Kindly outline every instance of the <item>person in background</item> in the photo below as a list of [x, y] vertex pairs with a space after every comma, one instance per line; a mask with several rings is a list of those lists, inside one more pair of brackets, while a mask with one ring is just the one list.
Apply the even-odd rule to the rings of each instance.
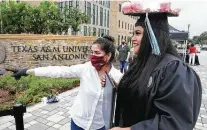
[[190, 44], [188, 42], [187, 47], [187, 51], [190, 47]]
[[132, 63], [135, 56], [136, 56], [134, 52], [134, 48], [132, 47], [130, 50], [129, 63], [128, 67], [129, 65], [130, 67], [130, 63]]
[[21, 78], [21, 76], [33, 75], [42, 77], [65, 78], [80, 78], [80, 90], [73, 105], [71, 115], [71, 130], [105, 130], [105, 123], [103, 118], [104, 114], [102, 111], [102, 106], [104, 102], [103, 95], [106, 82], [106, 77], [105, 72], [108, 72], [109, 74], [116, 83], [117, 84], [122, 76], [122, 73], [118, 70], [111, 64], [114, 59], [115, 53], [114, 38], [110, 36], [106, 36], [96, 39], [93, 44], [91, 49], [92, 51], [90, 55], [90, 62], [86, 62], [85, 64], [80, 64], [69, 66], [71, 67], [65, 66], [54, 66], [42, 67], [31, 69], [18, 69], [13, 72], [13, 76], [17, 78]]
[[196, 51], [196, 46], [195, 48], [194, 44], [190, 44], [192, 45], [189, 47], [189, 64], [195, 65], [195, 61]]
[[126, 42], [124, 41], [126, 40], [122, 40], [121, 45], [119, 45], [117, 49], [119, 53], [119, 57], [118, 57], [120, 64], [120, 69], [121, 73], [125, 73], [127, 70], [129, 59], [130, 53], [130, 49]]

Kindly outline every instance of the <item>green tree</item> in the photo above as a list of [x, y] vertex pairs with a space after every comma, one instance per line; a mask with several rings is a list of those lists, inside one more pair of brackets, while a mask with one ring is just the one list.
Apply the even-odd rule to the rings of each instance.
[[30, 12], [28, 17], [26, 17], [25, 21], [25, 25], [24, 23], [26, 30], [27, 33], [39, 34], [43, 33], [44, 25], [43, 27], [44, 22], [43, 17], [42, 19], [40, 11], [38, 7], [32, 7], [34, 8], [30, 8]]
[[73, 15], [71, 17], [71, 26], [73, 30], [75, 32], [75, 36], [76, 34], [80, 29], [79, 26], [84, 23], [88, 24], [87, 23], [89, 22], [89, 18], [86, 14], [81, 12], [80, 10], [76, 8], [72, 8], [71, 11]]
[[71, 27], [73, 32], [74, 32], [75, 36], [77, 33], [80, 29], [80, 25], [84, 23], [86, 23], [86, 25], [89, 21], [89, 17], [84, 13], [80, 11], [82, 10], [75, 8], [70, 7], [72, 8], [67, 9], [69, 8], [64, 8], [64, 16], [63, 14], [64, 18], [64, 31], [67, 27], [68, 30], [68, 27]]
[[206, 31], [202, 33], [201, 34], [197, 39], [196, 42], [202, 45], [206, 44], [205, 45], [207, 44], [207, 31]]
[[17, 3], [13, 1], [8, 1], [10, 2], [2, 3], [1, 4], [1, 11], [0, 9], [1, 13], [2, 29], [4, 33], [20, 33], [25, 31], [24, 24], [25, 15], [26, 17], [28, 13], [27, 9], [28, 7], [29, 6], [24, 3]]
[[13, 1], [8, 1], [10, 2], [4, 2], [0, 3], [1, 5], [1, 18], [2, 26], [1, 31], [3, 33], [24, 33], [28, 31], [30, 26], [29, 26], [28, 22], [28, 18], [31, 17], [31, 10], [32, 6], [23, 2], [19, 3], [17, 3]]
[[61, 12], [58, 7], [56, 2], [49, 2], [47, 1], [41, 2], [39, 6], [33, 6], [23, 2], [19, 2], [19, 3], [12, 1], [8, 1], [10, 2], [4, 2], [0, 3], [0, 33], [5, 33], [14, 34], [25, 33], [42, 34], [46, 34], [50, 33], [55, 34], [63, 32], [67, 32], [68, 28], [71, 27], [75, 34], [79, 31], [79, 28], [80, 24], [87, 23], [89, 20], [88, 16], [84, 13], [79, 10], [80, 9], [73, 8], [67, 9], [69, 8], [64, 8]]
[[40, 18], [42, 18], [43, 22], [42, 24], [43, 28], [43, 33], [51, 33], [55, 34], [56, 33], [60, 30], [61, 30], [62, 26], [62, 18], [60, 14], [60, 12], [57, 6], [57, 3], [45, 1], [46, 2], [41, 2], [41, 3], [38, 8], [40, 12]]
[[4, 33], [4, 29], [3, 29], [5, 25], [3, 24], [7, 21], [4, 20], [6, 20], [6, 16], [4, 14], [6, 11], [6, 7], [7, 9], [6, 3], [2, 2], [0, 4], [0, 33]]

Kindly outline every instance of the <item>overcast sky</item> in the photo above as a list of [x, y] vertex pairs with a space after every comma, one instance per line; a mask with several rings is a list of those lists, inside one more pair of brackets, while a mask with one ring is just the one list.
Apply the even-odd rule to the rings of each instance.
[[207, 31], [207, 0], [182, 0], [180, 1], [176, 0], [172, 0], [173, 5], [182, 9], [180, 13], [179, 17], [169, 18], [169, 22], [171, 25], [179, 30], [186, 30], [187, 32], [188, 24], [190, 24], [190, 37], [192, 37], [196, 35], [200, 35], [202, 32]]
[[183, 30], [187, 31], [188, 29], [188, 24], [190, 24], [190, 36], [191, 38], [196, 35], [200, 35], [202, 32], [207, 31], [207, 0], [128, 0], [131, 1], [143, 1], [149, 3], [159, 3], [164, 1], [165, 2], [171, 2], [172, 4], [172, 8], [180, 8], [181, 10], [179, 17], [170, 17], [169, 20], [169, 24], [174, 27], [181, 31]]

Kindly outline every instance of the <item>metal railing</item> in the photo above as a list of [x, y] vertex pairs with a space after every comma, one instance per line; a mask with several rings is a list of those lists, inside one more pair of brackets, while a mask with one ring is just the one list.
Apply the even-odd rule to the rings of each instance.
[[13, 109], [6, 110], [0, 111], [0, 117], [4, 116], [8, 116], [9, 115], [14, 116], [15, 120], [16, 130], [24, 130], [24, 127], [23, 114], [26, 113], [26, 107], [24, 105], [20, 104], [15, 104], [13, 107]]
[[[25, 112], [26, 114], [26, 106], [25, 106], [21, 104], [17, 104], [13, 105], [13, 108], [11, 109], [0, 111], [0, 117], [5, 116], [10, 116], [8, 115], [14, 116], [15, 120], [16, 130], [24, 130], [24, 125], [23, 116]], [[0, 75], [3, 75], [3, 73], [0, 73]]]

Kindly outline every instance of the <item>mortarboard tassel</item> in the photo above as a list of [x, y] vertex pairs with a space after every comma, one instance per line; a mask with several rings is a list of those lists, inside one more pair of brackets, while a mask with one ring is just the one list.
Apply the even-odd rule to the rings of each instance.
[[148, 13], [146, 13], [145, 23], [147, 32], [150, 42], [152, 49], [152, 54], [159, 55], [161, 55], [159, 46], [157, 40], [153, 31], [148, 17]]

